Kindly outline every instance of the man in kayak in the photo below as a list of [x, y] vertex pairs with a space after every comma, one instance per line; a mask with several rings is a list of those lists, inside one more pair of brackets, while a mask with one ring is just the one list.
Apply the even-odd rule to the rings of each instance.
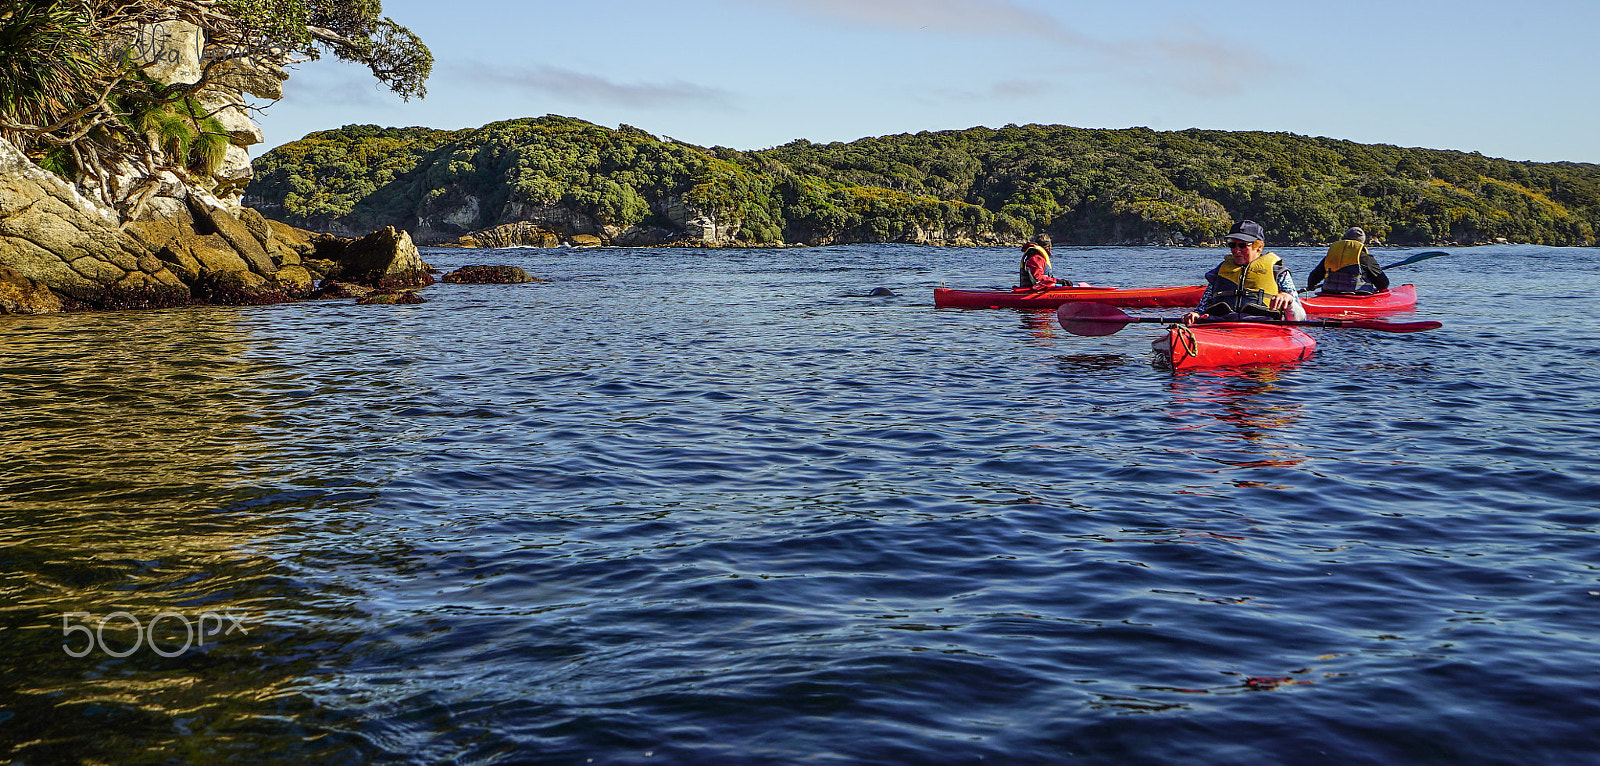
[[1367, 295], [1389, 288], [1389, 280], [1382, 268], [1366, 248], [1366, 235], [1360, 227], [1352, 227], [1345, 232], [1342, 239], [1331, 246], [1323, 260], [1311, 271], [1306, 290], [1311, 291], [1321, 284], [1323, 294], [1352, 295]]
[[1022, 246], [1022, 257], [1019, 273], [1019, 289], [1040, 290], [1061, 286], [1072, 286], [1069, 281], [1054, 276], [1051, 272], [1051, 247], [1052, 241], [1048, 234], [1040, 233]]
[[1206, 289], [1196, 309], [1183, 316], [1183, 323], [1191, 325], [1203, 318], [1238, 320], [1257, 318], [1304, 320], [1306, 315], [1299, 301], [1293, 277], [1278, 255], [1264, 251], [1264, 229], [1254, 221], [1244, 220], [1233, 225], [1226, 239], [1230, 252], [1224, 262], [1206, 274]]

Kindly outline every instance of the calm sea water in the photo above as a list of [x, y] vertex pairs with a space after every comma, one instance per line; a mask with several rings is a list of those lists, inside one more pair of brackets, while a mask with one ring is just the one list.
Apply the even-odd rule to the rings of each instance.
[[[1419, 286], [1419, 317], [1443, 320], [1445, 330], [1407, 335], [1320, 329], [1314, 359], [1285, 369], [1175, 373], [1151, 364], [1148, 325], [1095, 339], [1064, 334], [1049, 314], [933, 309], [931, 287], [1008, 285], [1016, 270], [1013, 250], [854, 246], [776, 251], [532, 250], [426, 252], [432, 264], [511, 263], [553, 282], [504, 286], [433, 285], [420, 306], [356, 306], [347, 301], [0, 319], [0, 642], [0, 760], [19, 763], [324, 762], [628, 764], [1133, 763], [1596, 763], [1600, 743], [1600, 249], [1468, 248], [1391, 273]], [[1075, 279], [1132, 286], [1193, 284], [1221, 250], [1062, 248], [1055, 259]], [[1321, 251], [1278, 248], [1302, 280]]]

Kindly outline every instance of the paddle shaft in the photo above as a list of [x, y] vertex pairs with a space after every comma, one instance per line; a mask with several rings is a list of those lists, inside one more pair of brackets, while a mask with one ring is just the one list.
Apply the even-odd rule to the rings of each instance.
[[[1285, 320], [1262, 319], [1258, 320], [1209, 320], [1203, 319], [1195, 323], [1199, 325], [1225, 323], [1250, 323], [1270, 325], [1365, 329], [1401, 333], [1417, 332], [1441, 328], [1443, 324], [1437, 321], [1393, 322], [1381, 320], [1351, 319]], [[1120, 318], [1106, 317], [1077, 317], [1069, 321], [1113, 324], [1140, 323], [1183, 324], [1183, 319], [1160, 317], [1135, 317], [1126, 315]]]

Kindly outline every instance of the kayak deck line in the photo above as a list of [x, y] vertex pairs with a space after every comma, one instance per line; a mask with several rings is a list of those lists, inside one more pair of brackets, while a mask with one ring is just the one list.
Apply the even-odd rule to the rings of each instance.
[[1121, 288], [1101, 286], [1081, 286], [1052, 288], [1041, 290], [962, 290], [946, 288], [934, 288], [935, 308], [975, 308], [986, 309], [1009, 308], [1052, 310], [1067, 302], [1091, 302], [1131, 308], [1162, 308], [1194, 306], [1204, 291], [1203, 285], [1190, 286], [1145, 288]]
[[1300, 299], [1308, 316], [1353, 318], [1372, 317], [1414, 311], [1417, 301], [1415, 284], [1404, 284], [1369, 295], [1353, 295], [1321, 294]]

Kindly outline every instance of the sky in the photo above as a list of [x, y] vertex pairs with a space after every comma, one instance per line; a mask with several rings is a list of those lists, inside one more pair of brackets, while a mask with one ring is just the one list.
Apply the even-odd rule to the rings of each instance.
[[294, 66], [283, 97], [256, 116], [267, 138], [251, 155], [315, 132], [353, 124], [471, 129], [499, 120], [557, 114], [612, 127], [624, 124], [690, 144], [753, 150], [805, 139], [820, 143], [902, 133], [1037, 123], [1093, 128], [1261, 130], [1410, 147], [1459, 150], [1514, 160], [1600, 162], [1600, 58], [1593, 50], [1600, 9], [1596, 0], [1275, 0], [1109, 0], [679, 0], [675, 2], [492, 0], [383, 0], [383, 14], [418, 34], [436, 56], [426, 98], [403, 101], [377, 84], [364, 67], [327, 58]]

